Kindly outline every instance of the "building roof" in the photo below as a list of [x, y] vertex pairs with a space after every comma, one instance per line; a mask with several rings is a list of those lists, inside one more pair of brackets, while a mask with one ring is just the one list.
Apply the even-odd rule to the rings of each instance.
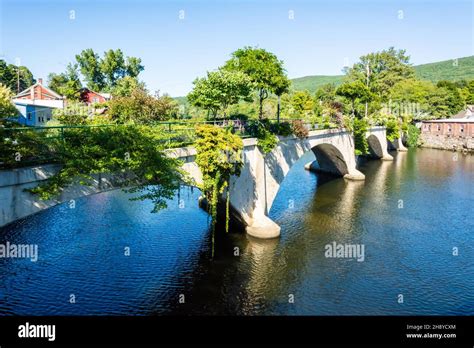
[[450, 118], [446, 119], [432, 120], [427, 120], [422, 122], [444, 123], [474, 123], [474, 105], [467, 105], [466, 109], [461, 111], [455, 115], [454, 115]]
[[96, 95], [100, 96], [106, 99], [111, 99], [111, 94], [109, 93], [102, 93], [93, 91], [86, 87], [82, 87], [84, 88], [79, 89], [78, 92], [83, 93], [87, 92], [92, 93]]
[[452, 118], [461, 119], [474, 119], [474, 105], [467, 105], [467, 108], [464, 110], [453, 116], [452, 117]]
[[64, 106], [64, 100], [62, 99], [50, 100], [46, 100], [34, 99], [36, 100], [28, 99], [13, 99], [12, 102], [16, 105], [21, 105], [26, 106], [26, 105], [38, 107], [55, 108], [63, 108]]
[[99, 93], [100, 95], [106, 99], [111, 99], [112, 96], [111, 93]]
[[63, 99], [63, 96], [60, 95], [49, 88], [43, 85], [41, 79], [39, 79], [36, 83], [29, 87], [13, 97], [13, 99], [19, 98], [31, 95], [31, 90], [38, 86], [39, 86], [44, 89], [47, 93], [58, 99]]

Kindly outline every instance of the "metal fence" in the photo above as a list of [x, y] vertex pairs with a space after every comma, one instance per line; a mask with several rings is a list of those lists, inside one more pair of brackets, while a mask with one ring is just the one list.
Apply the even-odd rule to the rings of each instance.
[[[12, 127], [10, 128], [0, 127], [0, 143], [3, 148], [0, 151], [0, 168], [11, 168], [48, 163], [55, 163], [59, 158], [59, 154], [61, 150], [61, 145], [67, 140], [68, 132], [77, 129], [87, 129], [91, 130], [99, 128], [110, 127], [134, 127], [130, 125], [123, 125], [109, 124], [107, 125], [75, 125], [20, 127]], [[243, 138], [248, 138], [253, 135], [249, 132], [249, 123], [241, 120], [189, 121], [191, 120], [184, 120], [182, 121], [172, 121], [158, 122], [148, 125], [157, 130], [160, 135], [159, 140], [166, 148], [180, 147], [192, 145], [196, 139], [196, 126], [206, 124], [228, 129], [237, 135]], [[284, 119], [267, 119], [270, 124], [273, 124], [296, 121], [301, 121], [307, 130], [314, 130], [319, 128], [319, 125], [310, 122], [306, 120]], [[27, 148], [28, 156], [24, 156], [20, 153], [16, 153], [15, 150], [19, 144], [23, 145], [23, 149]], [[16, 161], [12, 160], [15, 156], [19, 156], [20, 160]]]

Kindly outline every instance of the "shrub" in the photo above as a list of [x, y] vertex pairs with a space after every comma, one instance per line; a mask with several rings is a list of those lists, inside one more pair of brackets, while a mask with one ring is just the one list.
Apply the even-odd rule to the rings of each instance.
[[309, 132], [302, 121], [300, 120], [294, 120], [292, 123], [293, 134], [299, 138], [305, 138], [308, 136]]
[[265, 155], [266, 154], [272, 151], [276, 146], [278, 142], [278, 138], [270, 131], [270, 122], [265, 119], [263, 120], [253, 120], [248, 122], [246, 126], [246, 130], [249, 135], [257, 138], [258, 140], [257, 145]]
[[178, 112], [178, 106], [177, 102], [167, 95], [159, 96], [154, 96], [148, 95], [146, 91], [138, 89], [133, 91], [130, 96], [118, 97], [113, 99], [108, 102], [109, 111], [108, 112], [112, 119], [122, 123], [132, 122], [138, 124], [144, 124], [167, 120], [176, 116]]
[[386, 135], [388, 140], [392, 142], [396, 139], [400, 137], [400, 126], [397, 118], [391, 117], [386, 122]]
[[288, 122], [281, 122], [279, 123], [274, 123], [270, 125], [270, 131], [275, 134], [282, 136], [289, 136], [293, 134], [293, 130], [292, 125]]
[[0, 83], [0, 119], [3, 118], [10, 117], [14, 116], [18, 114], [18, 111], [14, 105], [12, 104], [11, 99], [13, 95], [9, 88]]
[[366, 120], [365, 119], [361, 119], [355, 118], [353, 122], [353, 128], [355, 148], [355, 154], [358, 155], [363, 155], [368, 154], [368, 143], [366, 137], [366, 133], [368, 128], [368, 124]]
[[420, 141], [419, 137], [421, 132], [420, 129], [415, 126], [416, 125], [409, 124], [407, 128], [407, 143], [409, 147], [417, 147], [420, 145]]

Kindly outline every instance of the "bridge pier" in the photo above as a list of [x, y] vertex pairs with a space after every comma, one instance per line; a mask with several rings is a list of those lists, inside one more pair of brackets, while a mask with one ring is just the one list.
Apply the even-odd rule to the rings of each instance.
[[389, 145], [390, 148], [399, 152], [405, 152], [409, 150], [403, 145], [402, 138], [400, 137], [392, 141], [388, 141]]
[[346, 174], [335, 173], [331, 171], [325, 170], [324, 169], [320, 167], [319, 163], [317, 161], [313, 161], [306, 164], [305, 164], [304, 168], [309, 171], [316, 173], [322, 173], [337, 176], [341, 176], [346, 179], [348, 180], [361, 181], [365, 180], [365, 175], [361, 172], [355, 168], [351, 168]]
[[250, 236], [263, 239], [267, 239], [276, 238], [280, 236], [281, 227], [268, 217], [268, 216], [261, 214], [254, 214], [251, 222], [246, 228], [246, 233]]
[[389, 145], [386, 136], [386, 129], [382, 127], [374, 127], [367, 132], [366, 135], [369, 148], [369, 157], [376, 159], [379, 159], [385, 161], [394, 161], [393, 157], [388, 153], [388, 149]]

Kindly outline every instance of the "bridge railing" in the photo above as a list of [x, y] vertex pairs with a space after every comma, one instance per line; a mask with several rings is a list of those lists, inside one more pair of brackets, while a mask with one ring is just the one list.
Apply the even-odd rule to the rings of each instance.
[[[67, 138], [69, 132], [80, 129], [92, 130], [107, 127], [128, 127], [129, 125], [106, 124], [104, 125], [72, 125], [13, 127], [7, 128], [0, 126], [0, 169], [21, 167], [58, 162], [60, 158], [61, 148]], [[148, 125], [156, 129], [160, 135], [157, 139], [164, 147], [169, 148], [188, 146], [194, 143], [196, 138], [195, 130], [197, 125], [209, 124], [228, 129], [243, 138], [247, 138], [253, 136], [248, 132], [247, 121], [236, 120], [197, 121], [183, 120], [158, 122]], [[308, 130], [320, 129], [320, 125], [299, 119]], [[291, 122], [295, 119], [267, 119], [271, 123]]]

